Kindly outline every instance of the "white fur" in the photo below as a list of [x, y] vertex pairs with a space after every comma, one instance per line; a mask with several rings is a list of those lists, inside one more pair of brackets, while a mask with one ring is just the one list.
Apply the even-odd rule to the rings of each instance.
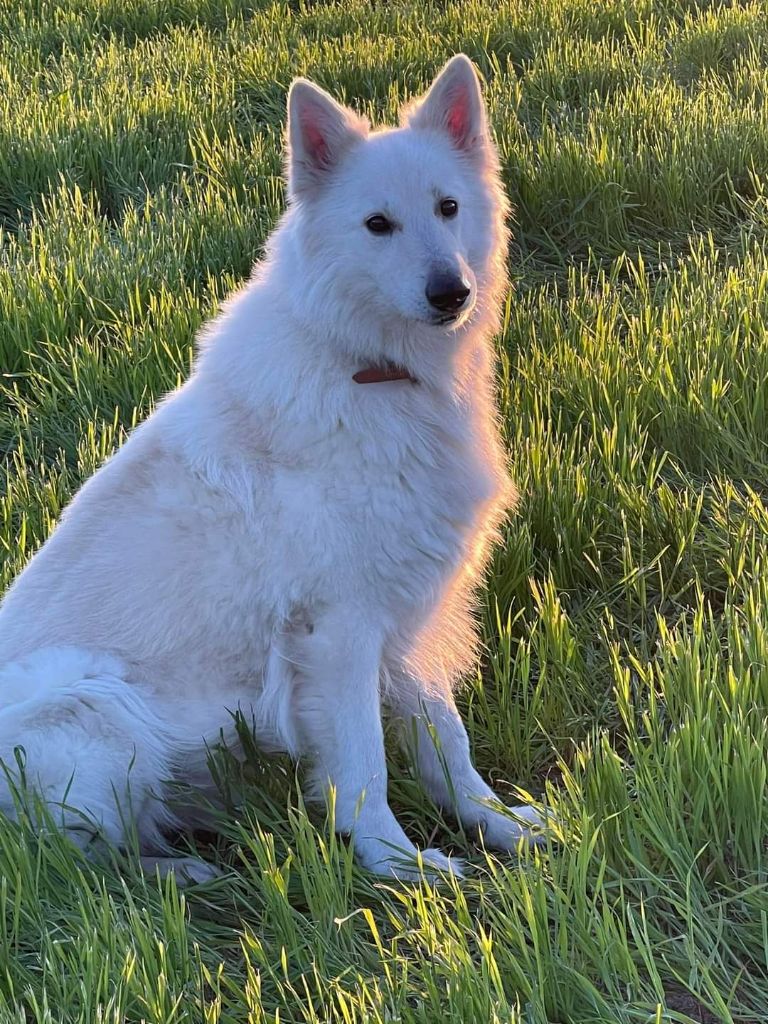
[[[145, 850], [159, 849], [171, 814], [158, 799], [168, 778], [202, 778], [207, 744], [233, 736], [231, 711], [243, 710], [261, 745], [311, 759], [318, 789], [336, 786], [336, 827], [352, 834], [359, 860], [371, 870], [407, 874], [399, 860], [417, 855], [387, 804], [381, 703], [418, 733], [418, 766], [430, 793], [498, 846], [511, 847], [526, 830], [488, 802], [495, 798], [473, 767], [451, 689], [477, 658], [472, 605], [497, 528], [514, 497], [496, 424], [491, 341], [505, 288], [506, 207], [476, 76], [468, 59], [451, 60], [423, 102], [407, 113], [399, 129], [376, 132], [309, 82], [295, 82], [289, 98], [289, 206], [251, 279], [204, 332], [194, 372], [78, 492], [49, 540], [14, 583], [0, 608], [0, 756], [14, 772], [13, 748], [24, 747], [27, 779], [54, 808], [63, 800], [93, 817], [111, 841], [120, 842], [127, 799]], [[453, 325], [436, 325], [425, 295], [426, 278], [435, 270], [462, 273], [473, 289], [467, 307]], [[358, 385], [352, 374], [385, 360], [395, 361], [418, 379]], [[398, 225], [389, 236], [372, 235], [364, 220], [381, 212]], [[460, 210], [453, 220], [441, 217], [436, 206], [443, 197], [456, 198]], [[447, 868], [441, 853], [425, 851], [425, 863]]]

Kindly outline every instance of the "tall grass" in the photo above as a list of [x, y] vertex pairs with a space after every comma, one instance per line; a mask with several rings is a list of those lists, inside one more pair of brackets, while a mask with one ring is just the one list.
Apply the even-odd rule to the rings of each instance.
[[[768, 11], [764, 3], [657, 0], [276, 3], [236, 0], [0, 0], [0, 439], [5, 469], [0, 495], [0, 584], [6, 586], [47, 535], [69, 496], [190, 366], [194, 331], [248, 271], [281, 207], [280, 140], [286, 85], [305, 73], [378, 119], [387, 118], [457, 49], [481, 67], [517, 223], [510, 264], [515, 284], [499, 344], [500, 390], [511, 464], [524, 500], [495, 559], [484, 607], [486, 655], [461, 698], [479, 767], [512, 799], [517, 785], [551, 805], [559, 825], [548, 847], [505, 859], [480, 850], [449, 821], [441, 821], [437, 841], [469, 855], [473, 874], [458, 887], [388, 885], [362, 874], [326, 823], [306, 814], [292, 770], [282, 762], [226, 763], [225, 777], [241, 798], [204, 851], [229, 871], [223, 879], [185, 894], [140, 875], [131, 857], [96, 870], [55, 833], [38, 842], [25, 827], [0, 826], [0, 1022], [527, 1022], [756, 1022], [768, 1019], [768, 508]], [[419, 842], [437, 820], [403, 762], [394, 760], [392, 792], [399, 815]]]

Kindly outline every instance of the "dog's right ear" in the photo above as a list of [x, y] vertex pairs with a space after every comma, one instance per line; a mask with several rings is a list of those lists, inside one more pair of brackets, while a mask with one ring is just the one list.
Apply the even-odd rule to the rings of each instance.
[[487, 120], [478, 76], [474, 66], [466, 55], [458, 54], [449, 60], [435, 79], [425, 96], [403, 112], [403, 120], [413, 129], [438, 131], [447, 135], [456, 149], [470, 157], [487, 153], [489, 140]]
[[310, 194], [320, 188], [351, 146], [365, 138], [369, 129], [368, 122], [353, 111], [339, 104], [327, 93], [306, 79], [298, 78], [293, 81], [288, 94], [288, 143], [287, 176], [290, 196], [298, 198]]

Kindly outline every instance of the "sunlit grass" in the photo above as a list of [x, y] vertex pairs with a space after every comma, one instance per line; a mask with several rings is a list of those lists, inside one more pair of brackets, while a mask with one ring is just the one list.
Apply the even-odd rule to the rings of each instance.
[[558, 822], [550, 846], [513, 858], [489, 856], [426, 803], [404, 762], [393, 761], [392, 802], [413, 836], [467, 855], [472, 873], [460, 887], [418, 888], [383, 883], [362, 874], [324, 821], [305, 813], [292, 768], [281, 761], [266, 769], [253, 751], [242, 768], [225, 761], [227, 783], [244, 799], [203, 852], [230, 870], [225, 878], [186, 895], [138, 874], [131, 860], [95, 871], [58, 835], [39, 841], [13, 825], [0, 828], [0, 1021], [103, 1022], [551, 1022], [763, 1021], [768, 1013], [768, 508], [768, 14], [765, 4], [664, 0], [275, 3], [233, 0], [0, 0], [0, 440], [5, 468], [0, 494], [0, 584], [5, 587], [47, 535], [72, 492], [190, 367], [194, 331], [248, 271], [281, 208], [280, 137], [286, 87], [294, 74], [306, 74], [375, 117], [389, 117], [457, 49], [467, 52], [481, 68], [517, 221], [510, 265], [515, 284], [499, 346], [505, 431], [522, 500], [494, 562], [484, 609], [486, 654], [461, 697], [479, 767], [511, 799], [517, 785], [549, 803]]

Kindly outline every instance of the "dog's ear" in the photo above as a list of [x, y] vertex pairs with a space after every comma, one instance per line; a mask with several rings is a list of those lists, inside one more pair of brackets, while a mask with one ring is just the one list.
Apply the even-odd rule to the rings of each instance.
[[489, 141], [487, 120], [478, 76], [472, 62], [463, 54], [458, 54], [449, 60], [435, 79], [425, 96], [413, 106], [405, 111], [403, 119], [411, 128], [419, 130], [436, 130], [447, 134], [456, 148], [469, 155], [475, 155], [484, 151]]
[[298, 78], [293, 81], [288, 94], [288, 145], [287, 176], [291, 197], [300, 197], [314, 191], [322, 185], [350, 147], [365, 137], [368, 131], [368, 122], [349, 109], [340, 105], [327, 93], [306, 79]]

